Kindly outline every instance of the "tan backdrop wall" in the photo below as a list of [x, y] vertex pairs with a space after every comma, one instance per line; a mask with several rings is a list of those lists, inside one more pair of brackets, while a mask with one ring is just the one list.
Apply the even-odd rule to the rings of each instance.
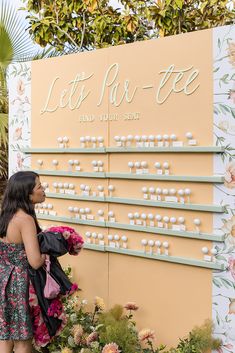
[[[191, 131], [200, 146], [209, 146], [213, 145], [212, 132], [212, 31], [204, 31], [162, 39], [138, 43], [86, 53], [32, 62], [32, 148], [50, 148], [57, 147], [57, 136], [69, 136], [69, 147], [80, 147], [80, 136], [104, 136], [105, 146], [115, 146], [114, 136], [162, 134], [175, 134], [186, 143], [185, 133]], [[85, 249], [79, 257], [64, 257], [61, 261], [63, 265], [72, 264], [74, 276], [82, 289], [81, 296], [91, 301], [95, 295], [103, 297], [109, 307], [116, 303], [124, 304], [128, 301], [134, 301], [141, 307], [136, 315], [139, 328], [149, 327], [155, 330], [159, 341], [171, 345], [175, 344], [178, 338], [183, 336], [196, 324], [200, 324], [207, 318], [211, 318], [211, 270], [197, 267], [152, 260], [118, 254], [102, 253]], [[38, 169], [37, 160], [43, 159], [43, 169], [52, 170], [52, 159], [56, 158], [59, 162], [58, 170], [68, 170], [68, 159], [79, 159], [83, 171], [92, 172], [91, 160], [103, 160], [105, 172], [129, 172], [128, 161], [146, 160], [149, 165], [150, 173], [154, 173], [154, 163], [168, 161], [173, 175], [213, 175], [213, 159], [210, 153], [178, 153], [147, 154], [133, 153], [129, 154], [113, 153], [105, 155], [101, 154], [38, 154], [32, 156], [32, 169]], [[193, 218], [200, 218], [202, 222], [201, 228], [202, 232], [212, 232], [212, 213], [117, 204], [101, 204], [90, 201], [74, 201], [55, 199], [47, 199], [52, 203], [59, 216], [69, 216], [68, 206], [90, 207], [95, 216], [100, 208], [104, 209], [106, 215], [109, 210], [113, 210], [119, 223], [128, 223], [127, 212], [152, 212], [175, 217], [184, 216], [188, 230], [193, 230]], [[96, 190], [98, 185], [104, 185], [106, 191], [109, 184], [115, 185], [115, 196], [141, 199], [143, 186], [186, 188], [192, 188], [191, 203], [212, 204], [212, 185], [207, 183], [105, 179], [69, 178], [69, 182], [74, 183], [79, 194], [79, 184], [86, 183]], [[201, 247], [212, 245], [209, 241], [146, 233], [113, 229], [102, 229], [107, 243], [107, 234], [128, 235], [128, 248], [142, 251], [141, 238], [167, 240], [170, 245], [170, 255], [180, 256], [197, 259], [202, 259]], [[169, 96], [161, 105], [156, 100], [156, 94], [164, 74], [159, 72], [172, 66], [178, 71], [183, 70], [182, 79], [172, 84], [178, 73], [173, 73], [160, 91], [159, 100]], [[187, 96], [182, 90], [193, 70], [198, 70], [199, 74], [185, 90], [196, 90]], [[48, 183], [68, 181], [68, 177], [42, 176], [41, 180]], [[76, 229], [83, 235], [88, 230], [101, 232], [100, 228], [77, 224]], [[79, 108], [74, 108], [80, 94], [89, 94], [82, 102]], [[76, 77], [83, 80], [74, 85], [70, 82]], [[56, 224], [52, 221], [40, 221], [44, 225]], [[50, 96], [50, 86], [57, 77]], [[180, 93], [170, 92], [173, 86]], [[93, 118], [93, 122], [83, 122], [83, 120]], [[105, 115], [111, 121], [103, 121]], [[128, 88], [128, 93], [124, 93], [124, 87]], [[112, 104], [113, 97], [117, 106]], [[106, 86], [102, 92], [104, 81]]]

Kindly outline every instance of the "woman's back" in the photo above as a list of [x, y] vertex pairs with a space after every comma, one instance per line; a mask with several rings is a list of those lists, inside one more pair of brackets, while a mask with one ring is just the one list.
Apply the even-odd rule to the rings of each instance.
[[25, 214], [26, 213], [21, 210], [19, 210], [13, 217], [10, 221], [7, 228], [6, 236], [5, 236], [2, 238], [4, 242], [8, 243], [17, 244], [23, 244], [23, 241], [21, 232], [22, 224], [25, 222], [27, 222], [29, 216]]

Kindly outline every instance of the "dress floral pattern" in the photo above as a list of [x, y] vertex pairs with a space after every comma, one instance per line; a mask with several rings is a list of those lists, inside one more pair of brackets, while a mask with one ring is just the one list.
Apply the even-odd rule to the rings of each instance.
[[33, 336], [32, 325], [29, 306], [29, 289], [28, 264], [23, 244], [11, 244], [0, 241], [0, 340], [24, 340], [31, 339]]

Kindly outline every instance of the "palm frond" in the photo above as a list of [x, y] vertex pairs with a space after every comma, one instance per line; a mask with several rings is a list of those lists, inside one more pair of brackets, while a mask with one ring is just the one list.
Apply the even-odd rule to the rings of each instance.
[[0, 146], [0, 183], [7, 179], [8, 169], [8, 153], [7, 148], [3, 147], [5, 146]]
[[13, 56], [13, 49], [11, 41], [9, 34], [6, 29], [4, 25], [0, 19], [0, 41], [1, 45], [0, 58], [0, 64], [3, 69], [5, 69], [12, 60]]
[[4, 148], [6, 148], [8, 143], [8, 136], [7, 132], [8, 128], [8, 114], [0, 113], [0, 145], [4, 146]]
[[[5, 68], [10, 62], [19, 60], [20, 58], [28, 53], [32, 52], [33, 46], [29, 34], [27, 30], [26, 24], [12, 5], [6, 0], [2, 0], [0, 4], [0, 21], [3, 33], [2, 34], [6, 44], [10, 42], [10, 47], [7, 48], [7, 54], [2, 48], [2, 41], [1, 44], [1, 54], [3, 51], [4, 62]], [[11, 52], [9, 56], [9, 54], [11, 47]], [[6, 37], [6, 32], [7, 34], [8, 37]]]

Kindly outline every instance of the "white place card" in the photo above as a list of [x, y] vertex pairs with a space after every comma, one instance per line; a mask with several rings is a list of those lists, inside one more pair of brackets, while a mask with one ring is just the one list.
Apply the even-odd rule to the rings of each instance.
[[173, 141], [172, 144], [173, 147], [182, 147], [183, 146], [183, 142], [181, 141]]
[[205, 261], [211, 262], [212, 261], [212, 257], [209, 255], [204, 255], [204, 257], [203, 257]]
[[94, 215], [87, 215], [86, 218], [87, 216], [87, 220], [94, 220]]
[[57, 212], [55, 211], [49, 211], [49, 215], [54, 216], [58, 215], [57, 214]]
[[67, 190], [67, 194], [73, 195], [77, 193], [76, 192], [75, 190]]
[[191, 140], [188, 140], [188, 145], [194, 146], [197, 145], [197, 140], [193, 139], [189, 139]]
[[181, 230], [181, 225], [177, 225], [173, 224], [172, 226], [172, 230], [181, 231], [182, 229]]
[[165, 201], [168, 202], [177, 202], [178, 201], [177, 197], [171, 196], [165, 196]]

